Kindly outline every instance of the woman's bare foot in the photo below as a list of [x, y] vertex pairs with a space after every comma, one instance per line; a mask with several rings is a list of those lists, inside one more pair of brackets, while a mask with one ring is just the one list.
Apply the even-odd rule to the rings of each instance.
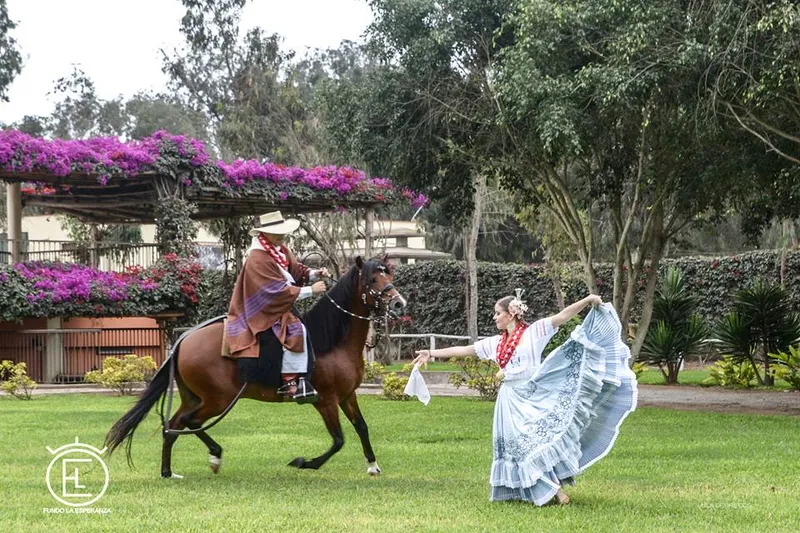
[[570, 503], [570, 499], [568, 495], [560, 488], [559, 488], [556, 494], [556, 498], [558, 501], [559, 505], [567, 505]]

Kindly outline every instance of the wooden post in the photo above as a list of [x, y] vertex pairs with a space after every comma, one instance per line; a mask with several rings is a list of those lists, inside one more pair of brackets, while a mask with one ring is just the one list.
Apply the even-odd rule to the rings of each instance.
[[365, 259], [370, 259], [373, 255], [373, 237], [374, 215], [374, 210], [371, 206], [366, 209], [365, 224], [365, 229], [364, 233], [365, 237]]
[[15, 183], [13, 184], [7, 184], [7, 209], [8, 227], [9, 249], [12, 263], [20, 262], [22, 253], [22, 231], [21, 220], [22, 216], [21, 195], [21, 183]]

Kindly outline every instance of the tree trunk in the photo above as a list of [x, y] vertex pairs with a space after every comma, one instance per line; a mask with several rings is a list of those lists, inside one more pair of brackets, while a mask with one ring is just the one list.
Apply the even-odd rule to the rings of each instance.
[[774, 377], [770, 371], [770, 359], [767, 347], [768, 346], [764, 345], [762, 354], [765, 374], [764, 375], [764, 385], [769, 386], [774, 386]]
[[756, 378], [759, 385], [765, 385], [764, 381], [761, 376], [759, 370], [758, 366], [755, 360], [754, 360], [751, 355], [748, 359], [753, 367]]
[[468, 334], [473, 343], [477, 341], [478, 333], [478, 303], [477, 264], [476, 252], [481, 220], [482, 200], [484, 189], [484, 182], [481, 176], [475, 176], [473, 200], [474, 204], [473, 213], [468, 231], [464, 233], [464, 252], [467, 271], [468, 286], [466, 295], [467, 323]]
[[91, 223], [89, 228], [90, 238], [90, 265], [95, 269], [99, 269], [100, 252], [99, 254], [100, 240], [100, 232], [97, 224]]
[[555, 295], [559, 311], [565, 309], [565, 304], [563, 295], [562, 290], [561, 280], [559, 275], [554, 273], [551, 277], [555, 293]]
[[[663, 226], [661, 218], [663, 214], [660, 207], [654, 207], [659, 211], [651, 215], [660, 218], [655, 221], [656, 224], [650, 249], [651, 253], [651, 258], [650, 267], [647, 278], [643, 311], [638, 326], [636, 335], [632, 349], [632, 362], [637, 359], [645, 339], [651, 320], [653, 308], [653, 300], [658, 282], [658, 270], [665, 242], [664, 243], [663, 234], [661, 229]], [[643, 248], [642, 253], [646, 253]]]

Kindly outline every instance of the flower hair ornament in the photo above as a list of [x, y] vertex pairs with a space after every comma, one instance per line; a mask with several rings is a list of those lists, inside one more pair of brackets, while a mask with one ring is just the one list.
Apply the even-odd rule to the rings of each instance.
[[523, 293], [523, 289], [517, 288], [515, 291], [515, 296], [509, 304], [508, 309], [509, 314], [521, 320], [524, 316], [526, 311], [527, 313], [528, 307], [525, 303], [521, 298]]

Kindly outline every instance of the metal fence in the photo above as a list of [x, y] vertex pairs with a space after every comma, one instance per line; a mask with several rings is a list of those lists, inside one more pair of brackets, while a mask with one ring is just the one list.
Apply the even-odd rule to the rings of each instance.
[[[21, 262], [41, 261], [75, 263], [91, 266], [105, 271], [122, 272], [128, 267], [135, 266], [148, 267], [153, 265], [160, 257], [157, 244], [147, 243], [101, 242], [92, 244], [73, 241], [31, 240], [14, 241], [7, 239], [0, 239], [0, 265], [12, 263], [12, 241], [19, 244]], [[217, 243], [196, 243], [197, 258], [203, 267], [217, 269], [224, 268], [222, 245]]]
[[0, 331], [0, 360], [8, 359], [15, 363], [26, 362], [28, 375], [37, 382], [52, 383], [81, 382], [88, 371], [102, 369], [103, 360], [110, 356], [120, 357], [129, 354], [152, 357], [158, 366], [164, 361], [168, 342], [166, 331], [159, 328], [115, 328], [111, 329], [50, 329], [11, 331]]

